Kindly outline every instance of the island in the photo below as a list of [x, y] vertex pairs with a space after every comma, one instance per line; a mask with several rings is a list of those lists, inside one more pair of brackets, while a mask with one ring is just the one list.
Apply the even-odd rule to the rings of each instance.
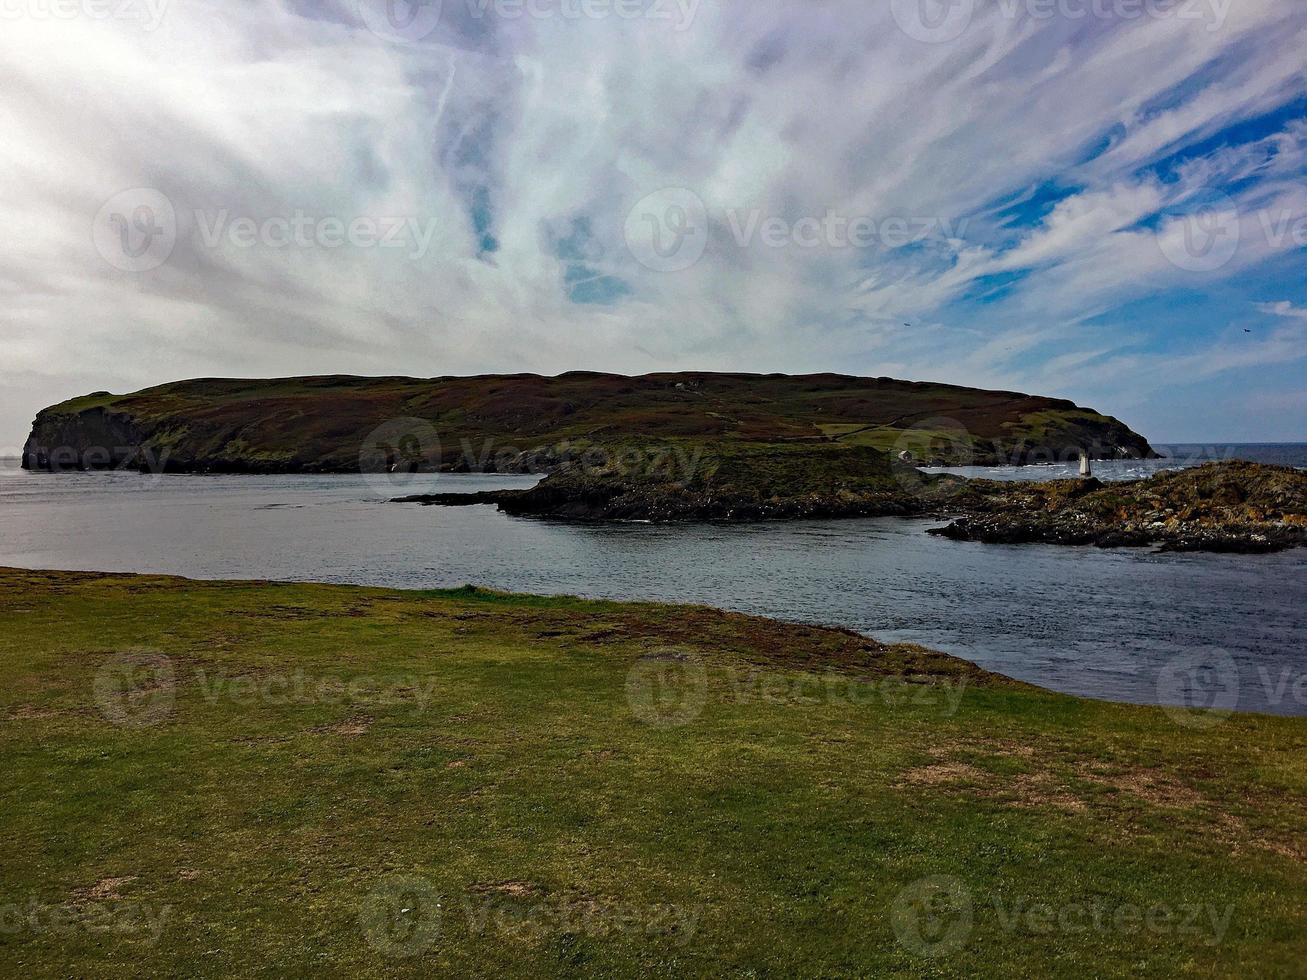
[[[166, 384], [130, 394], [93, 393], [46, 408], [37, 415], [23, 452], [23, 467], [34, 469], [129, 467], [191, 473], [318, 473], [403, 468], [454, 471], [549, 473], [578, 458], [619, 459], [643, 468], [695, 457], [695, 452], [730, 447], [733, 456], [759, 449], [864, 450], [862, 457], [847, 457], [854, 472], [864, 471], [869, 450], [902, 459], [955, 464], [1027, 463], [1074, 459], [1083, 452], [1095, 458], [1146, 458], [1155, 455], [1147, 441], [1118, 420], [1065, 400], [939, 384], [830, 374], [799, 375], [690, 372], [628, 376], [572, 371], [552, 378], [530, 374], [420, 379], [337, 376], [253, 380], [199, 379]], [[842, 455], [820, 455], [827, 471], [840, 468]]]

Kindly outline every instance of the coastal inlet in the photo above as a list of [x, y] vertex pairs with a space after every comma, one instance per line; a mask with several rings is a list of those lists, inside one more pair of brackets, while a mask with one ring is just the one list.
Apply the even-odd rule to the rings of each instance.
[[[590, 524], [510, 517], [491, 506], [423, 507], [391, 504], [365, 476], [289, 475], [209, 478], [112, 472], [47, 474], [21, 471], [14, 462], [0, 473], [0, 565], [170, 573], [202, 578], [314, 580], [411, 588], [451, 587], [472, 583], [511, 591], [702, 603], [789, 620], [849, 627], [888, 641], [910, 641], [967, 658], [984, 667], [1065, 692], [1152, 704], [1176, 695], [1167, 668], [1196, 648], [1226, 652], [1233, 662], [1240, 709], [1305, 715], [1303, 637], [1307, 635], [1307, 548], [1262, 555], [1157, 553], [1146, 550], [955, 542], [924, 533], [948, 522], [926, 518], [882, 518], [742, 524]], [[530, 488], [538, 476], [427, 473], [387, 486], [390, 494]], [[1226, 677], [1198, 678], [1224, 693]]]

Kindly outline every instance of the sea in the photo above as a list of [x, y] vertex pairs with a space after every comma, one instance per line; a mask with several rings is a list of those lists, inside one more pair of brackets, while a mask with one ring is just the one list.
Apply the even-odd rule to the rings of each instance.
[[[506, 516], [490, 506], [447, 508], [389, 503], [394, 495], [531, 486], [536, 477], [474, 474], [211, 476], [113, 472], [34, 474], [0, 459], [0, 566], [161, 573], [205, 579], [264, 579], [362, 584], [411, 589], [474, 584], [511, 591], [699, 603], [787, 620], [847, 627], [885, 641], [910, 641], [960, 656], [992, 670], [1069, 694], [1149, 704], [1192, 705], [1290, 715], [1307, 715], [1307, 548], [1268, 555], [1159, 554], [1148, 550], [955, 542], [924, 533], [939, 521], [890, 518], [727, 525], [577, 524]], [[1159, 447], [1166, 460], [1094, 462], [1095, 475], [1104, 480], [1136, 478], [1163, 469], [1234, 457], [1307, 468], [1307, 444], [1175, 445]], [[992, 479], [1050, 479], [1075, 476], [1074, 463], [1043, 466], [951, 469]]]

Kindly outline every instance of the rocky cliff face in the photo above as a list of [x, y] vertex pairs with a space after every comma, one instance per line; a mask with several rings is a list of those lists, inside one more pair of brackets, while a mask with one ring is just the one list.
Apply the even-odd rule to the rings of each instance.
[[151, 455], [158, 462], [143, 432], [131, 414], [111, 411], [103, 407], [93, 407], [82, 411], [66, 412], [47, 409], [38, 415], [23, 450], [22, 465], [25, 469], [59, 470], [68, 469], [150, 469]]

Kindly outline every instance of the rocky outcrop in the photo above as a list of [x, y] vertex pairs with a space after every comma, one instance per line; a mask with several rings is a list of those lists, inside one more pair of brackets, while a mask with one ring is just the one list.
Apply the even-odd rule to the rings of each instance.
[[810, 493], [793, 496], [751, 494], [737, 491], [724, 492], [680, 486], [655, 486], [639, 483], [578, 482], [548, 478], [535, 488], [462, 494], [448, 493], [397, 498], [395, 502], [448, 506], [491, 504], [512, 515], [582, 521], [690, 522], [695, 521], [753, 522], [786, 519], [887, 516], [909, 516], [924, 512], [921, 500], [890, 485], [875, 489], [829, 493]]
[[[1070, 479], [1039, 483], [1000, 482], [925, 475], [911, 468], [889, 464], [879, 473], [870, 464], [859, 474], [830, 484], [828, 476], [817, 476], [806, 485], [796, 477], [793, 491], [740, 480], [741, 461], [729, 460], [698, 478], [678, 483], [568, 470], [548, 477], [534, 488], [465, 494], [447, 493], [397, 498], [403, 502], [450, 506], [490, 503], [512, 515], [584, 521], [704, 521], [747, 522], [777, 519], [953, 515], [952, 523], [929, 532], [957, 540], [1012, 544], [1037, 543], [1107, 547], [1157, 547], [1164, 550], [1260, 553], [1307, 544], [1307, 472], [1238, 461], [1158, 474], [1145, 480], [1105, 484], [1095, 479]], [[821, 460], [805, 460], [816, 468]]]
[[111, 411], [99, 405], [81, 411], [61, 412], [48, 410], [38, 415], [22, 453], [22, 468], [36, 470], [95, 469], [149, 469], [153, 448], [148, 446], [146, 437], [130, 414]]
[[883, 452], [867, 447], [744, 445], [721, 446], [692, 456], [672, 454], [647, 446], [645, 460], [666, 460], [669, 465], [626, 467], [620, 458], [600, 456], [566, 463], [531, 489], [459, 494], [444, 493], [398, 498], [402, 502], [441, 505], [493, 504], [512, 515], [587, 521], [712, 521], [745, 522], [785, 519], [921, 515], [952, 508], [973, 492], [970, 483], [957, 477], [925, 475], [914, 467], [890, 460]]
[[1095, 480], [1067, 480], [1041, 484], [1009, 484], [1006, 488], [982, 487], [970, 504], [971, 512], [932, 532], [952, 539], [1015, 544], [1031, 542], [1109, 547], [1157, 547], [1163, 550], [1264, 553], [1307, 544], [1307, 473], [1292, 468], [1234, 461], [1160, 473], [1144, 480], [1105, 484]]

